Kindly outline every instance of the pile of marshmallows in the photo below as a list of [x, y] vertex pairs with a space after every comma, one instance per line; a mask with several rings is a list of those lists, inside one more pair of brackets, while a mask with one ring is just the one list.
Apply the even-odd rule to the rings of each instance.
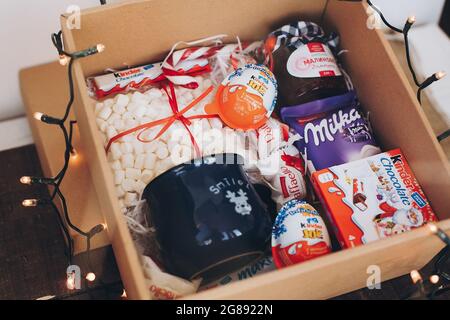
[[[157, 139], [153, 139], [161, 129], [162, 125], [147, 130], [140, 136], [149, 142], [140, 142], [137, 138], [138, 132], [132, 133], [117, 140], [112, 144], [108, 153], [108, 160], [113, 171], [116, 190], [123, 212], [128, 207], [135, 205], [147, 184], [160, 174], [177, 165], [195, 158], [195, 154], [191, 139], [186, 129], [180, 121], [175, 121], [162, 136]], [[162, 89], [152, 88], [143, 93], [135, 92], [124, 94], [119, 94], [113, 98], [105, 100], [96, 104], [95, 111], [97, 125], [102, 134], [105, 147], [111, 138], [124, 131], [157, 120], [173, 115], [166, 93]], [[190, 130], [194, 136], [203, 156], [226, 152], [243, 154], [244, 144], [240, 135], [234, 130], [224, 126], [219, 118], [191, 120]], [[198, 89], [188, 89], [181, 87], [176, 87], [176, 93], [179, 110], [184, 108], [211, 86], [211, 80], [197, 75], [196, 79], [199, 85]], [[196, 115], [205, 115], [204, 106], [214, 98], [214, 91], [185, 114], [186, 117]]]

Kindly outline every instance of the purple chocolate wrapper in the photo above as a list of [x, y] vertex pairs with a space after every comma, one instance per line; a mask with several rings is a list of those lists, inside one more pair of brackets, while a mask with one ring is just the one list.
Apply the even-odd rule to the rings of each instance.
[[281, 119], [302, 136], [302, 139], [297, 142], [296, 146], [302, 154], [306, 155], [310, 169], [318, 170], [345, 163], [367, 157], [381, 152], [375, 141], [372, 133], [368, 124], [361, 113], [359, 102], [354, 91], [351, 91], [343, 95], [323, 99], [295, 106], [281, 108]]

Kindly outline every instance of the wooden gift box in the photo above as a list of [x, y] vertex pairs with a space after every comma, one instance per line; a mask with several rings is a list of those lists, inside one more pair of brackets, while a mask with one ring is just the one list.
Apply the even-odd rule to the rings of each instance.
[[[61, 21], [66, 49], [70, 52], [84, 49], [101, 42], [107, 47], [104, 52], [76, 62], [74, 68], [76, 91], [75, 111], [82, 141], [95, 187], [108, 227], [108, 231], [128, 297], [135, 299], [146, 299], [150, 297], [138, 255], [119, 207], [114, 187], [113, 178], [95, 121], [94, 101], [89, 97], [85, 81], [86, 77], [102, 73], [107, 68], [121, 68], [161, 60], [174, 43], [181, 40], [187, 41], [224, 33], [232, 37], [237, 35], [243, 40], [262, 40], [270, 31], [284, 23], [298, 19], [315, 21], [328, 29], [340, 32], [343, 48], [348, 50], [344, 57], [345, 66], [354, 82], [360, 99], [371, 115], [371, 121], [379, 142], [384, 150], [401, 147], [440, 220], [440, 228], [450, 231], [450, 166], [407, 82], [407, 78], [400, 68], [390, 47], [379, 31], [367, 28], [367, 5], [360, 3], [329, 0], [153, 0], [149, 1], [134, 1], [81, 11], [81, 29], [68, 29], [67, 16], [63, 15]], [[318, 299], [328, 298], [366, 286], [368, 266], [376, 265], [380, 266], [382, 281], [405, 274], [426, 264], [444, 245], [425, 227], [408, 233], [355, 248], [341, 251], [307, 262], [250, 279], [190, 296], [194, 299], [266, 299]]]

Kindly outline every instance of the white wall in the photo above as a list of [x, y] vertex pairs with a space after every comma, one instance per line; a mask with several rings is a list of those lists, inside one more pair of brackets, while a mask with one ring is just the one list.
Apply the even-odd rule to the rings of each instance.
[[[50, 61], [56, 59], [56, 53], [50, 40], [50, 34], [59, 30], [59, 14], [65, 11], [69, 5], [75, 4], [83, 8], [99, 5], [99, 0], [0, 0], [0, 70], [1, 74], [0, 81], [0, 120], [14, 117], [24, 114], [19, 90], [18, 77], [18, 71], [22, 68]], [[402, 25], [408, 15], [415, 14], [419, 22], [437, 21], [443, 4], [444, 0], [372, 0], [386, 13], [386, 17], [396, 25]], [[126, 0], [107, 0], [109, 4]]]
[[[96, 6], [100, 4], [100, 0], [0, 0], [0, 70], [1, 74], [0, 81], [0, 120], [14, 117], [24, 114], [19, 90], [18, 71], [22, 68], [55, 60], [57, 55], [50, 38], [50, 34], [59, 30], [59, 14], [65, 12], [69, 5], [78, 5], [83, 8]], [[107, 0], [108, 3], [120, 2], [120, 0]]]
[[439, 21], [445, 0], [372, 0], [372, 2], [380, 8], [387, 20], [396, 27], [403, 27], [408, 17], [412, 15], [416, 16], [417, 24], [431, 23], [431, 22], [435, 23]]

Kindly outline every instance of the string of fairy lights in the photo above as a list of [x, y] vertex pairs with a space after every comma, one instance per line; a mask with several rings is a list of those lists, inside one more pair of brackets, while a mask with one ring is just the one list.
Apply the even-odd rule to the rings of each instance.
[[[416, 270], [412, 270], [410, 274], [412, 281], [417, 287], [416, 291], [405, 298], [408, 299], [433, 299], [440, 294], [449, 290], [450, 279], [450, 275], [444, 271], [445, 265], [450, 260], [450, 239], [445, 232], [431, 222], [428, 226], [432, 234], [436, 235], [446, 246], [438, 255], [435, 262], [433, 274], [429, 278], [424, 280], [420, 272]], [[377, 13], [384, 24], [393, 32], [403, 34], [407, 64], [417, 89], [417, 100], [422, 105], [421, 93], [429, 86], [445, 77], [446, 73], [442, 71], [437, 72], [427, 78], [422, 82], [419, 81], [413, 65], [410, 53], [409, 36], [409, 32], [416, 21], [416, 17], [412, 16], [408, 17], [403, 28], [398, 28], [392, 25], [385, 17], [380, 9], [369, 0], [366, 0], [367, 4]], [[438, 141], [442, 141], [450, 135], [450, 129], [437, 136]], [[345, 1], [360, 2], [364, 0], [340, 0]]]
[[[40, 184], [48, 186], [52, 190], [49, 198], [41, 199], [24, 199], [22, 205], [26, 207], [34, 207], [40, 205], [50, 205], [57, 215], [59, 223], [67, 243], [67, 253], [69, 265], [72, 265], [73, 251], [73, 240], [70, 235], [69, 228], [85, 238], [86, 242], [87, 259], [89, 271], [85, 276], [86, 281], [92, 282], [97, 279], [90, 262], [90, 244], [92, 237], [106, 229], [106, 224], [98, 224], [86, 232], [82, 230], [72, 223], [65, 197], [61, 189], [61, 185], [69, 167], [71, 160], [77, 159], [78, 154], [72, 143], [75, 120], [70, 120], [70, 113], [74, 100], [73, 65], [76, 60], [85, 58], [103, 52], [106, 48], [101, 44], [77, 52], [69, 53], [64, 50], [61, 31], [52, 35], [52, 41], [59, 54], [59, 61], [62, 66], [67, 66], [69, 90], [69, 99], [63, 116], [59, 118], [38, 112], [34, 113], [34, 118], [46, 124], [59, 128], [64, 138], [65, 145], [64, 156], [64, 164], [58, 173], [52, 178], [23, 176], [19, 181], [24, 184]], [[413, 282], [419, 289], [406, 298], [408, 299], [433, 298], [442, 292], [450, 289], [442, 282], [446, 281], [450, 284], [450, 275], [444, 271], [444, 265], [450, 258], [450, 238], [439, 228], [434, 224], [428, 224], [430, 231], [445, 243], [446, 247], [438, 254], [434, 267], [434, 273], [425, 281], [417, 270], [411, 271], [410, 275]], [[376, 12], [387, 27], [397, 33], [402, 33], [405, 41], [406, 55], [408, 66], [417, 87], [417, 99], [421, 104], [421, 94], [423, 90], [446, 75], [443, 71], [438, 72], [426, 78], [423, 82], [419, 82], [411, 61], [408, 37], [409, 32], [416, 20], [414, 16], [409, 17], [402, 29], [395, 27], [388, 22], [379, 8], [374, 5], [371, 0], [366, 0], [369, 6]], [[75, 279], [68, 276], [66, 286], [70, 289], [75, 289], [74, 283]], [[450, 135], [450, 129], [438, 136], [438, 140], [442, 141]], [[364, 0], [339, 0], [344, 1], [359, 2]], [[106, 0], [99, 0], [102, 5], [106, 4]], [[59, 200], [60, 206], [56, 205]]]
[[[379, 16], [382, 22], [391, 30], [396, 33], [402, 34], [404, 39], [406, 57], [408, 68], [410, 71], [415, 84], [417, 88], [417, 99], [420, 104], [422, 104], [422, 100], [421, 95], [423, 90], [427, 88], [435, 82], [440, 80], [446, 76], [446, 73], [443, 71], [439, 71], [428, 77], [422, 82], [420, 82], [415, 71], [412, 61], [410, 53], [409, 32], [416, 21], [416, 17], [412, 16], [408, 17], [403, 28], [399, 28], [392, 25], [385, 17], [381, 10], [370, 0], [365, 0], [368, 4]], [[450, 129], [449, 129], [442, 133], [437, 136], [439, 143], [450, 136]], [[356, 2], [360, 2], [364, 0], [341, 0], [339, 1]]]
[[[69, 167], [71, 160], [74, 161], [78, 158], [78, 154], [73, 145], [73, 136], [75, 121], [70, 119], [70, 114], [74, 99], [73, 65], [76, 60], [80, 59], [103, 52], [105, 48], [101, 43], [88, 49], [72, 53], [64, 51], [62, 39], [62, 33], [61, 31], [52, 35], [52, 41], [58, 52], [60, 64], [68, 67], [69, 99], [63, 115], [60, 119], [40, 112], [37, 112], [33, 115], [35, 119], [49, 125], [59, 128], [65, 141], [64, 160], [64, 164], [57, 174], [53, 177], [35, 177], [25, 176], [21, 177], [20, 182], [24, 184], [40, 184], [48, 186], [51, 190], [49, 198], [41, 199], [27, 199], [23, 200], [22, 205], [26, 207], [33, 207], [41, 205], [50, 205], [57, 214], [59, 218], [59, 223], [64, 234], [67, 244], [67, 254], [69, 266], [72, 265], [72, 260], [74, 253], [73, 244], [73, 240], [70, 235], [69, 228], [85, 238], [86, 242], [87, 261], [89, 272], [85, 274], [85, 279], [90, 282], [95, 281], [96, 277], [90, 262], [90, 244], [92, 237], [106, 229], [106, 224], [99, 224], [93, 227], [88, 231], [84, 231], [77, 227], [71, 220], [66, 199], [61, 189], [61, 185]], [[68, 275], [67, 280], [67, 285], [68, 289], [75, 289], [75, 275]], [[61, 205], [58, 207], [57, 202]]]

